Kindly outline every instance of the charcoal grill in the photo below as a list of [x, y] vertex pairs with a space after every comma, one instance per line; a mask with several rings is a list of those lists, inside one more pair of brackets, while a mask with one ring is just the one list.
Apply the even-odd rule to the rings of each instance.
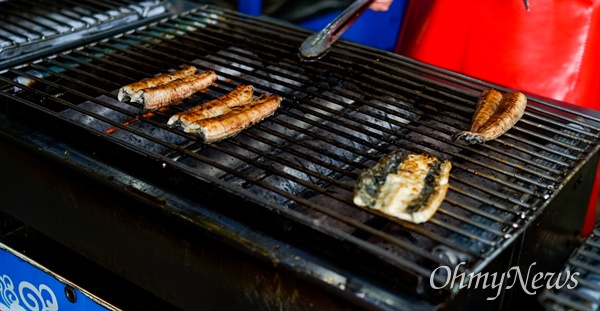
[[[254, 18], [211, 6], [202, 6], [187, 12], [0, 71], [1, 132], [6, 140], [29, 147], [67, 167], [110, 186], [199, 232], [206, 232], [243, 251], [361, 306], [384, 309], [429, 308], [478, 300], [457, 285], [434, 289], [430, 283], [432, 271], [443, 265], [474, 273], [540, 261], [539, 269], [556, 269], [569, 253], [567, 244], [576, 240], [585, 215], [586, 199], [575, 192], [589, 193], [598, 158], [600, 119], [589, 111], [531, 96], [524, 118], [504, 136], [483, 145], [468, 145], [452, 141], [451, 135], [467, 127], [479, 92], [487, 88], [507, 89], [378, 50], [346, 42], [338, 42], [321, 61], [303, 64], [296, 55], [299, 45], [309, 35], [307, 31], [275, 21]], [[419, 225], [393, 220], [355, 206], [350, 197], [358, 173], [392, 150], [428, 153], [453, 162], [449, 192], [439, 210], [429, 222]], [[273, 93], [283, 96], [282, 108], [274, 115], [231, 139], [205, 145], [197, 136], [166, 125], [167, 119], [175, 113], [227, 93], [240, 83], [253, 84], [257, 93]], [[178, 68], [186, 63], [218, 72], [219, 80], [207, 90], [166, 109], [145, 114], [138, 105], [116, 101], [117, 88], [135, 81]], [[75, 243], [61, 231], [21, 208], [8, 206], [7, 213], [36, 223], [65, 244]], [[157, 294], [179, 306], [187, 306], [175, 290]], [[519, 296], [508, 291], [496, 302], [507, 306]], [[442, 285], [445, 278], [437, 273], [432, 281]], [[556, 243], [558, 232], [572, 240]], [[111, 265], [118, 260], [102, 258]]]

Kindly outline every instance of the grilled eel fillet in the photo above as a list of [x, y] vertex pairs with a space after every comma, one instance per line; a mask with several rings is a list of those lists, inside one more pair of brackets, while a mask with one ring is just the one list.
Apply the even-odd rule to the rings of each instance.
[[211, 118], [196, 120], [183, 130], [187, 132], [195, 132], [200, 134], [206, 143], [210, 143], [233, 136], [274, 113], [280, 106], [282, 99], [280, 96], [272, 94], [270, 95], [263, 95], [257, 99], [251, 101], [245, 105], [233, 108], [227, 113]]
[[168, 105], [178, 102], [211, 85], [217, 78], [216, 72], [209, 70], [198, 74], [191, 75], [181, 79], [175, 80], [166, 84], [142, 90], [142, 95], [136, 100], [132, 99], [131, 101], [143, 104], [145, 110], [155, 110]]
[[123, 102], [127, 100], [137, 102], [142, 95], [142, 90], [149, 88], [155, 87], [161, 85], [166, 84], [175, 80], [181, 79], [194, 74], [196, 72], [197, 68], [193, 66], [186, 65], [183, 69], [169, 73], [160, 75], [155, 77], [143, 80], [124, 86], [120, 88], [117, 96], [119, 101]]
[[489, 92], [484, 91], [480, 97], [477, 104], [475, 113], [472, 119], [472, 123], [471, 130], [457, 133], [452, 137], [455, 140], [463, 139], [471, 144], [480, 143], [495, 139], [508, 131], [520, 120], [524, 113], [527, 103], [527, 99], [525, 95], [519, 92], [511, 92], [507, 93], [498, 100], [497, 91]]
[[451, 164], [448, 160], [441, 161], [434, 157], [426, 154], [416, 154], [394, 151], [380, 159], [376, 165], [361, 172], [355, 185], [353, 200], [357, 206], [370, 208], [388, 216], [416, 223], [421, 223], [430, 219], [444, 199], [449, 185], [449, 173], [451, 169]]
[[473, 117], [472, 118], [471, 128], [470, 131], [473, 132], [477, 132], [481, 126], [485, 124], [485, 123], [494, 112], [500, 104], [503, 94], [498, 91], [494, 89], [490, 89], [482, 92], [482, 93], [478, 99]]
[[203, 104], [194, 107], [188, 110], [173, 115], [167, 122], [168, 125], [178, 124], [185, 128], [189, 127], [194, 122], [198, 120], [215, 117], [227, 113], [234, 107], [244, 105], [251, 101], [253, 96], [254, 87], [251, 85], [239, 84], [234, 90], [227, 94]]

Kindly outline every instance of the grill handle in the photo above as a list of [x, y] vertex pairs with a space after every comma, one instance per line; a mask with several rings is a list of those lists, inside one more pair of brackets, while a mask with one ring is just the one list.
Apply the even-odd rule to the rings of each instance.
[[355, 20], [361, 16], [364, 11], [372, 4], [374, 0], [358, 0], [354, 2], [332, 21], [322, 30], [309, 36], [301, 45], [299, 49], [299, 56], [302, 61], [314, 61], [319, 59], [325, 55], [331, 45], [353, 24]]

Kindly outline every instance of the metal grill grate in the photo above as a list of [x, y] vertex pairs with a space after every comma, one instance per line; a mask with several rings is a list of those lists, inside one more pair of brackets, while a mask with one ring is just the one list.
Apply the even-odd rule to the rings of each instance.
[[[149, 1], [120, 0], [110, 1], [96, 0], [72, 1], [25, 0], [27, 1], [0, 1], [0, 60], [13, 60], [18, 56], [39, 52], [40, 49], [46, 49], [63, 45], [70, 42], [81, 40], [93, 34], [121, 26], [128, 25], [135, 21], [155, 16], [160, 16], [167, 12], [166, 1], [153, 0]], [[0, 61], [0, 69], [2, 64], [5, 61]]]
[[[586, 239], [585, 243], [573, 252], [561, 271], [557, 275], [559, 281], [551, 284], [557, 284], [559, 285], [545, 291], [540, 295], [540, 299], [545, 306], [547, 310], [598, 310], [600, 306], [600, 245], [599, 241], [600, 227], [596, 226], [591, 235]], [[577, 284], [573, 283], [573, 279], [577, 280]]]
[[[308, 33], [296, 28], [206, 6], [173, 18], [32, 63], [5, 70], [0, 74], [1, 98], [41, 111], [64, 123], [72, 124], [116, 145], [121, 146], [217, 187], [269, 211], [347, 244], [419, 279], [428, 279], [435, 267], [466, 262], [465, 271], [478, 272], [511, 242], [551, 200], [572, 175], [598, 148], [600, 120], [544, 102], [531, 100], [524, 117], [512, 130], [498, 139], [483, 145], [471, 146], [453, 142], [450, 136], [468, 126], [477, 95], [489, 85], [427, 66], [399, 56], [344, 42], [337, 43], [325, 58], [316, 63], [300, 63], [295, 51]], [[427, 153], [453, 161], [450, 189], [442, 206], [430, 221], [421, 225], [389, 220], [353, 205], [351, 197], [354, 181], [362, 169], [372, 166], [383, 155], [397, 149]], [[166, 125], [167, 119], [175, 113], [226, 93], [240, 83], [253, 84], [258, 93], [275, 93], [284, 97], [282, 108], [275, 115], [233, 138], [210, 145], [202, 144], [196, 136]], [[140, 115], [141, 107], [116, 101], [116, 92], [120, 86], [184, 65], [193, 64], [202, 69], [215, 69], [220, 79], [206, 91], [167, 109]]]

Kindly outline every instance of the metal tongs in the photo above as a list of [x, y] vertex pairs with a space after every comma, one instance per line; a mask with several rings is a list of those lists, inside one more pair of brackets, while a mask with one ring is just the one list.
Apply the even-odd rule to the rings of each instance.
[[330, 47], [354, 22], [373, 2], [375, 0], [358, 0], [354, 2], [345, 10], [322, 30], [308, 37], [301, 45], [299, 49], [299, 56], [302, 61], [316, 61], [325, 55]]

